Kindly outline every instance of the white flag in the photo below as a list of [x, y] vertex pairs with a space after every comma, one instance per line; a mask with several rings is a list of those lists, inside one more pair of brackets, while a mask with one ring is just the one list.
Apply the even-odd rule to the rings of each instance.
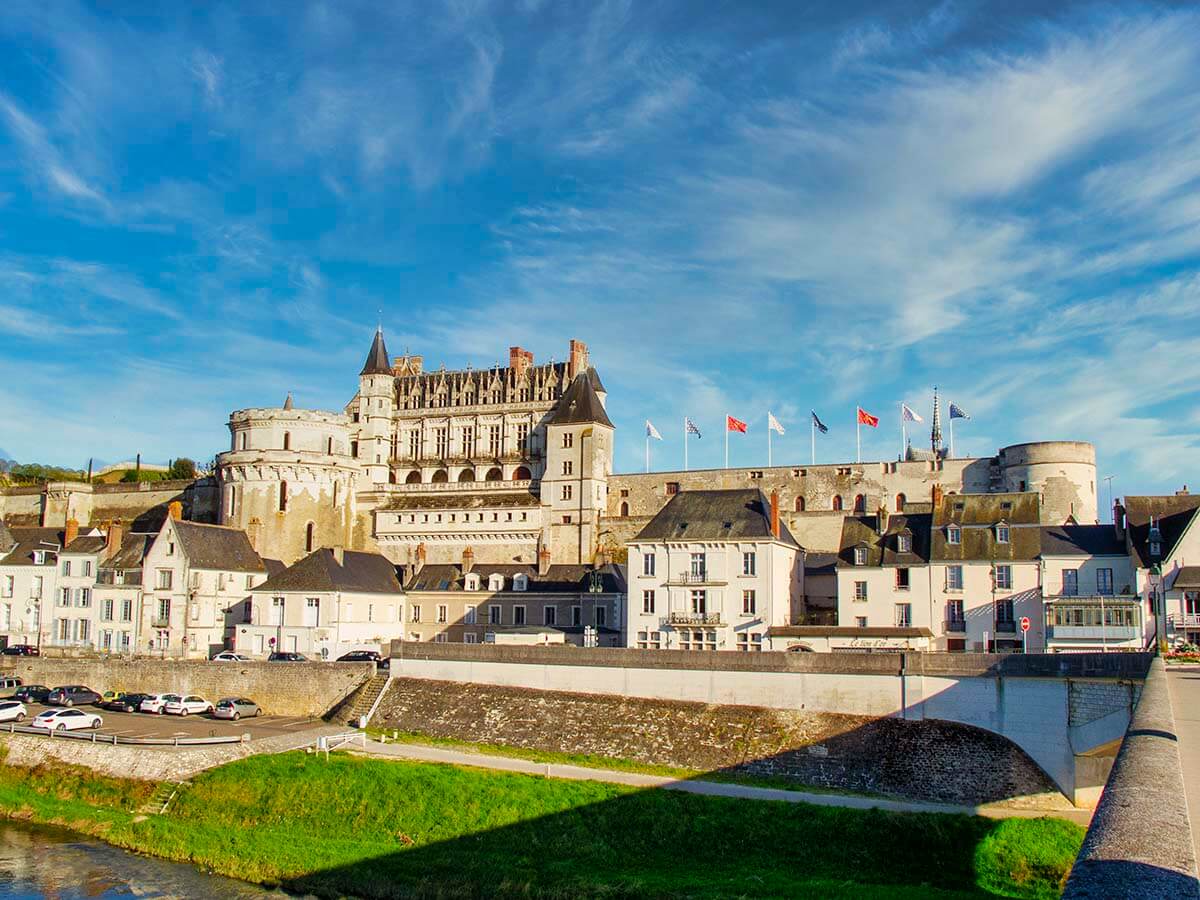
[[663, 440], [662, 436], [651, 422], [647, 419], [645, 423], [646, 429], [646, 436], [658, 440]]
[[923, 418], [919, 415], [906, 404], [902, 404], [902, 420], [906, 421], [923, 422]]
[[771, 412], [768, 412], [768, 425], [770, 429], [781, 435], [785, 434], [785, 431], [782, 425]]

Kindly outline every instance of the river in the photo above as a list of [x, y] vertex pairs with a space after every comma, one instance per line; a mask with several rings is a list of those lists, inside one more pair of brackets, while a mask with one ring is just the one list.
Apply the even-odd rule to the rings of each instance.
[[286, 894], [270, 891], [236, 880], [205, 874], [193, 866], [143, 857], [57, 829], [0, 821], [0, 899], [49, 897], [54, 899], [135, 897], [154, 898], [208, 898], [215, 900], [259, 900], [263, 898], [287, 898]]

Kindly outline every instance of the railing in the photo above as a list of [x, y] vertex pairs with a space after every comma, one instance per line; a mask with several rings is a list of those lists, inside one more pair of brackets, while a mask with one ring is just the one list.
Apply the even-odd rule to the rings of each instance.
[[998, 621], [995, 623], [997, 633], [1015, 633], [1016, 629], [1016, 621]]
[[721, 612], [713, 612], [691, 613], [690, 612], [669, 612], [664, 624], [673, 625], [710, 626], [719, 626], [723, 624]]
[[966, 633], [966, 625], [965, 618], [959, 617], [955, 617], [944, 620], [944, 631], [950, 633]]
[[163, 617], [157, 616], [151, 619], [151, 627], [158, 629], [165, 629], [170, 627], [170, 617]]
[[724, 580], [719, 580], [714, 576], [706, 571], [699, 572], [685, 572], [672, 575], [668, 577], [665, 583], [669, 585], [693, 585], [716, 584], [724, 584]]
[[407, 493], [412, 492], [424, 492], [439, 493], [465, 491], [478, 491], [482, 489], [490, 491], [501, 490], [530, 490], [534, 483], [530, 478], [520, 480], [452, 482], [430, 483], [393, 484], [379, 485], [375, 488], [382, 488], [389, 492]]
[[1200, 627], [1200, 614], [1168, 614], [1168, 623], [1176, 627]]
[[68, 739], [84, 741], [96, 744], [107, 744], [115, 746], [121, 744], [168, 746], [208, 745], [246, 742], [250, 740], [250, 734], [242, 734], [205, 737], [194, 737], [180, 736], [168, 738], [149, 738], [125, 737], [115, 734], [101, 734], [94, 730], [82, 731], [53, 730], [28, 725], [19, 725], [15, 723], [9, 723], [8, 734], [27, 734], [44, 736], [56, 739]]

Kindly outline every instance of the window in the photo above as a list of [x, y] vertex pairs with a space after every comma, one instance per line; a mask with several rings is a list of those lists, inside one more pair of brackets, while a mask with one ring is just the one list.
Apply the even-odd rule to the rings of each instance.
[[62, 563], [62, 575], [67, 576], [71, 576], [71, 560], [64, 560]]
[[752, 551], [742, 553], [743, 575], [748, 576], [756, 576], [756, 553]]
[[679, 482], [666, 482], [665, 487], [665, 492], [666, 496], [672, 496], [679, 493]]
[[856, 627], [860, 628], [864, 628], [868, 627], [867, 622], [867, 616], [856, 616]]
[[350, 440], [350, 453], [351, 457], [356, 458], [358, 457], [359, 442], [356, 440]]
[[571, 500], [573, 495], [573, 486], [569, 484], [561, 486], [561, 499], [565, 501]]
[[911, 604], [907, 603], [897, 603], [894, 607], [894, 623], [896, 628], [908, 628], [912, 626], [911, 609]]
[[521, 573], [513, 575], [513, 591], [526, 591], [528, 587], [528, 575]]
[[[163, 598], [158, 600], [158, 620], [164, 623], [170, 622], [171, 601], [167, 598]], [[282, 609], [282, 598], [276, 598], [280, 605]]]
[[806, 502], [804, 497], [799, 496], [795, 498], [794, 509], [797, 512], [804, 512], [806, 508]]
[[897, 493], [895, 500], [895, 512], [904, 512], [907, 500], [905, 493]]
[[607, 623], [607, 608], [603, 606], [596, 606], [594, 610], [594, 624], [598, 627], [604, 627]]
[[571, 525], [573, 520], [571, 515], [563, 515], [561, 518], [562, 524], [567, 525]]
[[306, 525], [305, 534], [305, 551], [310, 553], [313, 551], [315, 543], [315, 527], [314, 523], [310, 522]]
[[701, 580], [705, 578], [706, 570], [705, 552], [695, 552], [690, 554], [690, 574], [693, 580]]
[[573, 474], [573, 461], [567, 460], [562, 462], [562, 475], [569, 476]]
[[421, 605], [412, 605], [410, 612], [410, 621], [418, 624], [421, 620]]
[[912, 549], [912, 539], [911, 535], [906, 533], [898, 535], [897, 540], [897, 550], [901, 553], [910, 553]]
[[488, 579], [488, 589], [491, 591], [501, 591], [504, 587], [504, 575], [497, 573], [492, 573]]
[[290, 432], [284, 432], [283, 437], [283, 445], [282, 449], [286, 450], [290, 450]]
[[831, 502], [831, 509], [835, 511], [841, 511], [843, 508], [843, 502], [840, 495], [834, 495]]
[[127, 598], [121, 600], [120, 621], [123, 622], [132, 622], [132, 613], [133, 603], [132, 599]]
[[996, 582], [996, 588], [999, 590], [1012, 590], [1012, 568], [1010, 565], [1002, 564], [996, 566], [995, 570]]
[[0, 582], [0, 597], [7, 598], [12, 598], [14, 591], [15, 577], [11, 575], [6, 575]]
[[448, 635], [443, 632], [435, 635], [433, 639], [435, 643], [444, 643], [448, 642]]
[[64, 606], [70, 606], [70, 589], [66, 587], [59, 588], [59, 605]]
[[910, 569], [901, 567], [896, 569], [896, 580], [895, 585], [898, 590], [910, 590]]
[[643, 553], [643, 576], [655, 576], [655, 554], [652, 552]]
[[1005, 598], [996, 600], [995, 609], [995, 614], [997, 623], [1013, 623], [1014, 619], [1014, 610], [1012, 598]]
[[582, 607], [577, 605], [571, 607], [571, 625], [576, 627], [582, 625]]
[[1161, 543], [1158, 541], [1151, 541], [1149, 544], [1149, 554], [1153, 557], [1159, 557], [1161, 554]]
[[860, 602], [866, 601], [868, 598], [868, 587], [866, 581], [854, 581], [854, 600]]
[[468, 605], [465, 607], [464, 624], [469, 625], [473, 625], [477, 624], [477, 606], [473, 605]]
[[702, 589], [690, 591], [690, 595], [691, 613], [701, 615], [707, 613], [706, 604], [706, 591]]
[[557, 607], [550, 605], [548, 605], [543, 608], [543, 624], [547, 626], [555, 626], [557, 623]]
[[526, 607], [523, 605], [517, 605], [513, 607], [513, 626], [524, 626], [526, 623]]
[[854, 500], [854, 504], [853, 511], [858, 514], [865, 513], [866, 503], [864, 495], [858, 493]]
[[946, 567], [946, 590], [953, 591], [961, 591], [963, 588], [963, 570], [961, 565], [951, 565]]
[[652, 589], [642, 591], [643, 607], [643, 614], [655, 614], [656, 592]]
[[1078, 596], [1078, 569], [1064, 569], [1062, 573], [1062, 588], [1061, 593], [1065, 596]]
[[854, 563], [858, 566], [865, 566], [867, 563], [868, 552], [866, 547], [856, 547], [854, 553]]
[[438, 427], [434, 429], [435, 456], [438, 460], [447, 458], [449, 450], [449, 433], [447, 427]]
[[88, 577], [92, 575], [92, 562], [89, 560], [84, 560], [82, 564], [82, 576]]
[[952, 524], [948, 526], [946, 531], [947, 543], [951, 545], [961, 545], [961, 529], [956, 525]]
[[77, 606], [83, 608], [89, 608], [91, 605], [91, 590], [88, 588], [77, 589], [76, 598]]
[[1100, 595], [1113, 595], [1113, 570], [1110, 568], [1101, 568], [1097, 570], [1097, 593]]
[[82, 642], [87, 642], [90, 638], [90, 620], [85, 619], [77, 620], [76, 627], [77, 639]]
[[33, 560], [35, 565], [45, 565], [46, 551], [40, 550], [35, 550], [33, 553]]
[[501, 616], [502, 607], [498, 605], [491, 605], [488, 609], [488, 625], [502, 625]]
[[466, 633], [463, 637], [463, 642], [466, 644], [474, 644], [478, 643], [478, 635], [474, 633]]
[[288, 487], [286, 481], [281, 481], [279, 486], [278, 511], [285, 512], [287, 508], [288, 496]]
[[562, 448], [573, 448], [573, 433], [569, 432], [565, 432], [562, 437]]
[[319, 598], [310, 597], [305, 600], [303, 625], [307, 627], [316, 627], [319, 623], [319, 614], [320, 602]]
[[43, 576], [37, 575], [32, 577], [30, 592], [30, 598], [40, 600], [43, 595], [43, 584], [44, 586]]
[[623, 501], [620, 505], [620, 509], [619, 514], [622, 517], [629, 517], [629, 506], [628, 502]]
[[439, 604], [437, 607], [437, 622], [441, 624], [447, 623], [448, 619], [448, 607], [444, 604]]
[[998, 524], [996, 527], [996, 538], [998, 543], [1003, 544], [1008, 544], [1010, 541], [1010, 530], [1008, 524]]
[[754, 615], [756, 612], [756, 590], [742, 590], [742, 613], [746, 615]]

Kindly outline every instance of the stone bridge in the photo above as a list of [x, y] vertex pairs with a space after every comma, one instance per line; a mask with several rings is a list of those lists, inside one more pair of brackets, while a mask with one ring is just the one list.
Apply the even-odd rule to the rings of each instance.
[[869, 716], [953, 721], [1001, 734], [1022, 749], [1077, 807], [1096, 804], [1127, 728], [1151, 659], [1145, 653], [1021, 655], [909, 653], [760, 653], [752, 654], [561, 647], [529, 647], [393, 642], [392, 676], [497, 685], [534, 689]]

